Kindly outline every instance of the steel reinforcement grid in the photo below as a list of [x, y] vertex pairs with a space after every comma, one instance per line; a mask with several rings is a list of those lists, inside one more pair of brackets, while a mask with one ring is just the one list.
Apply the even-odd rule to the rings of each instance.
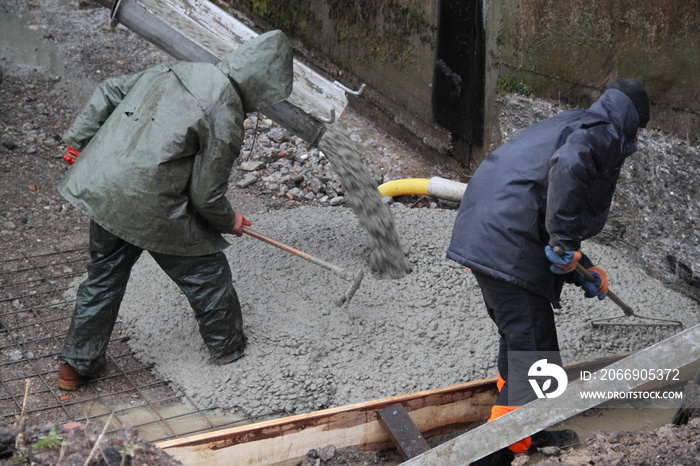
[[74, 391], [62, 391], [56, 385], [59, 356], [74, 307], [75, 288], [84, 274], [90, 255], [84, 248], [74, 250], [25, 253], [21, 251], [0, 251], [0, 424], [10, 424], [23, 414], [29, 422], [48, 423], [86, 422], [91, 419], [110, 424], [106, 433], [116, 433], [127, 427], [135, 428], [142, 439], [155, 442], [252, 422], [258, 419], [242, 419], [224, 415], [215, 407], [200, 408], [187, 396], [151, 371], [151, 366], [142, 364], [128, 346], [128, 336], [120, 335], [118, 322], [107, 350], [107, 365], [101, 376]]

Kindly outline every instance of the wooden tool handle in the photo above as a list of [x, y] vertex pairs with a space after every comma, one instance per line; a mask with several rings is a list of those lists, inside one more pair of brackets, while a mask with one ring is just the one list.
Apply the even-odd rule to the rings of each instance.
[[353, 281], [353, 277], [347, 273], [344, 269], [309, 254], [256, 231], [244, 226], [241, 231], [246, 234], [297, 256], [330, 270], [338, 276], [348, 281]]
[[309, 260], [311, 256], [309, 254], [295, 248], [265, 235], [247, 227], [243, 227], [241, 231], [246, 234], [274, 246], [291, 253], [307, 260]]
[[[608, 289], [606, 296], [622, 309], [626, 316], [634, 316], [634, 310], [620, 299], [615, 293]], [[580, 264], [576, 264], [576, 271], [582, 275], [589, 281], [594, 282], [596, 281], [596, 278], [586, 269]]]
[[[626, 316], [634, 316], [634, 310], [628, 305], [621, 300], [615, 293], [608, 289], [606, 296], [610, 299], [619, 307], [620, 307]], [[579, 274], [583, 275], [585, 279], [592, 282], [596, 282], [596, 278], [584, 267], [578, 263], [576, 265], [576, 270]], [[553, 248], [553, 250], [557, 255], [563, 256], [564, 252], [559, 246]]]

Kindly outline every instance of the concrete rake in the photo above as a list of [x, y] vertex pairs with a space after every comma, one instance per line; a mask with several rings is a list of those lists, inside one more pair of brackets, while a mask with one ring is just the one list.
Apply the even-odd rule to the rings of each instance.
[[[679, 321], [666, 319], [646, 317], [638, 315], [631, 307], [624, 302], [612, 291], [608, 289], [607, 297], [623, 310], [625, 315], [616, 317], [596, 319], [591, 321], [591, 325], [595, 328], [613, 327], [658, 327], [670, 329], [677, 328], [682, 328], [683, 324]], [[582, 275], [588, 280], [594, 282], [596, 281], [595, 277], [586, 269], [578, 263], [575, 270]], [[630, 317], [634, 317], [638, 320], [630, 323], [624, 321]]]

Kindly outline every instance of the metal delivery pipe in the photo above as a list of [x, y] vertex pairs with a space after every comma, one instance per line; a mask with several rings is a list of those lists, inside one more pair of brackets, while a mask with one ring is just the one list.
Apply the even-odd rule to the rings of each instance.
[[[94, 0], [105, 7], [110, 8], [110, 18], [112, 26], [120, 23], [178, 60], [218, 63], [224, 56], [258, 34], [206, 0]], [[294, 60], [294, 86], [292, 94], [287, 100], [261, 110], [261, 112], [310, 144], [317, 145], [325, 130], [325, 124], [333, 122], [336, 116], [341, 114], [347, 104], [347, 99], [343, 90], [304, 65]]]

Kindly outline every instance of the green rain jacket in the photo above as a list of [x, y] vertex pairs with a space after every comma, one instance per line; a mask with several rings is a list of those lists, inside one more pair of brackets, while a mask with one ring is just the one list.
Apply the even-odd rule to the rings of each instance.
[[63, 136], [63, 140], [81, 153], [58, 187], [59, 192], [80, 211], [108, 231], [130, 243], [147, 250], [170, 255], [191, 256], [213, 254], [229, 245], [220, 234], [230, 232], [234, 225], [235, 213], [225, 196], [232, 166], [240, 151], [244, 135], [243, 122], [245, 115], [286, 99], [291, 93], [293, 81], [293, 56], [290, 44], [281, 31], [271, 31], [245, 43], [217, 64], [182, 62], [159, 65], [137, 74], [108, 79], [99, 86], [72, 126]]

